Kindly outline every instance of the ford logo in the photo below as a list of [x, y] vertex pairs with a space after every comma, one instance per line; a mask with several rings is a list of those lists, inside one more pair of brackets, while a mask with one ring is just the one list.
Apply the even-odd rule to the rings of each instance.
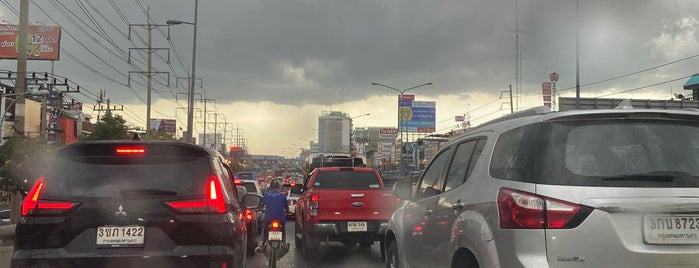
[[352, 205], [354, 207], [362, 207], [364, 204], [365, 203], [359, 202], [353, 202]]

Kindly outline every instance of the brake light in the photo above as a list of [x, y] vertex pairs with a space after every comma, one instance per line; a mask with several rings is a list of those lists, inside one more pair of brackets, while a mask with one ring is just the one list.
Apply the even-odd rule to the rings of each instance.
[[270, 230], [273, 231], [278, 231], [280, 230], [282, 226], [281, 222], [277, 221], [278, 220], [274, 220], [270, 222]]
[[29, 192], [22, 204], [22, 210], [21, 212], [22, 216], [53, 216], [60, 215], [65, 213], [77, 205], [79, 203], [70, 202], [39, 200], [45, 185], [44, 179], [40, 178]]
[[310, 199], [309, 208], [309, 216], [314, 217], [318, 217], [319, 213], [319, 198], [318, 194], [312, 194]]
[[234, 181], [234, 185], [243, 185], [243, 181], [238, 179], [235, 179]]
[[143, 147], [117, 147], [114, 151], [118, 154], [125, 155], [143, 155], [145, 152], [145, 148]]
[[206, 194], [206, 199], [177, 201], [173, 201], [165, 202], [165, 204], [177, 212], [185, 214], [204, 214], [208, 213], [217, 214], [222, 214], [226, 212], [226, 206], [221, 187], [216, 176], [211, 176], [207, 183]]
[[592, 212], [592, 208], [526, 192], [503, 188], [498, 192], [498, 206], [500, 221], [500, 228], [505, 229], [567, 229], [576, 227]]
[[246, 209], [245, 212], [244, 216], [246, 221], [250, 222], [251, 221], [254, 219], [254, 212], [250, 209]]

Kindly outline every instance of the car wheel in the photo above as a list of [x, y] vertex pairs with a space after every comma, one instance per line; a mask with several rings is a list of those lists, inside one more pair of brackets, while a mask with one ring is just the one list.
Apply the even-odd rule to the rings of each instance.
[[302, 246], [302, 242], [300, 237], [295, 234], [300, 234], [298, 224], [295, 224], [295, 228], [294, 241], [295, 242], [294, 245], [296, 248], [301, 248]]
[[385, 260], [386, 256], [385, 240], [383, 239], [379, 241], [380, 252], [381, 258]]
[[386, 253], [385, 252], [386, 258], [386, 268], [399, 268], [400, 266], [399, 259], [396, 242], [394, 241], [390, 241]]
[[302, 255], [305, 261], [306, 260], [311, 260], [314, 255], [314, 250], [317, 243], [316, 241], [307, 234], [304, 234], [302, 240], [303, 238], [302, 245]]

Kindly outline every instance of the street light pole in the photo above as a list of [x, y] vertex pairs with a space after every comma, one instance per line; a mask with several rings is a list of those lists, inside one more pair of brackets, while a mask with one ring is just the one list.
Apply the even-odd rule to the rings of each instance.
[[383, 84], [372, 82], [371, 85], [379, 86], [391, 89], [399, 92], [398, 113], [397, 117], [398, 119], [398, 128], [400, 137], [401, 147], [399, 159], [400, 166], [399, 177], [403, 180], [403, 174], [405, 169], [404, 165], [403, 156], [403, 149], [404, 145], [403, 138], [403, 113], [400, 108], [400, 101], [402, 101], [404, 93], [410, 90], [424, 86], [433, 85], [433, 83], [431, 82], [415, 86], [405, 89], [401, 90], [397, 88], [391, 87]]
[[171, 25], [186, 24], [193, 25], [193, 43], [191, 75], [189, 83], [188, 94], [188, 102], [187, 125], [187, 134], [185, 137], [185, 142], [190, 143], [194, 143], [193, 138], [193, 131], [194, 103], [195, 87], [196, 55], [197, 28], [198, 1], [199, 0], [195, 0], [194, 21], [193, 23], [186, 22], [177, 20], [168, 20], [167, 24]]

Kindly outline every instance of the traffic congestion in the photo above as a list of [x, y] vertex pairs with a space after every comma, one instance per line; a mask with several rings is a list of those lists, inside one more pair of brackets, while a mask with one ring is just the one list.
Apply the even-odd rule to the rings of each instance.
[[474, 268], [695, 267], [699, 264], [699, 70], [699, 2], [691, 0], [591, 1], [568, 0], [418, 1], [291, 1], [105, 0], [46, 1], [0, 0], [0, 210], [0, 268], [51, 267], [384, 267], [389, 268], [456, 267]]

